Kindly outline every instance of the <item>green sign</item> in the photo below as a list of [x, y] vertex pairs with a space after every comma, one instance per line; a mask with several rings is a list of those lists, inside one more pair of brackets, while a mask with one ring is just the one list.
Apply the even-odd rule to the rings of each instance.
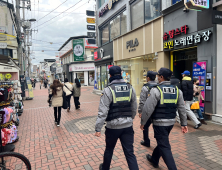
[[77, 40], [73, 40], [73, 47], [74, 61], [84, 61], [84, 40], [82, 39], [75, 39]]

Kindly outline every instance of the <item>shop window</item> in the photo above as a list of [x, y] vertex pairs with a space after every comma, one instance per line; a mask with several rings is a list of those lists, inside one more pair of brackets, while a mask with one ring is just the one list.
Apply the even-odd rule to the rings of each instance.
[[134, 29], [144, 24], [144, 5], [143, 0], [140, 0], [138, 1], [134, 4], [131, 6], [131, 11], [132, 25], [132, 29]]
[[161, 15], [160, 10], [161, 12], [161, 0], [145, 0], [145, 23], [146, 23], [160, 16]]
[[107, 66], [101, 66], [101, 88], [102, 90], [106, 87], [108, 82], [107, 77]]
[[121, 15], [120, 13], [121, 25], [121, 35], [125, 34], [127, 31], [127, 13], [125, 10]]
[[142, 88], [145, 83], [147, 83], [146, 80], [147, 71], [156, 71], [156, 62], [154, 53], [149, 55], [143, 56], [133, 59], [124, 60], [120, 61], [117, 62], [117, 65], [121, 67], [122, 71], [122, 76], [125, 82], [127, 82], [131, 84], [134, 88], [136, 92], [136, 95], [139, 96]]
[[84, 72], [78, 72], [77, 71], [76, 76], [79, 80], [81, 85], [84, 85]]
[[106, 26], [102, 29], [102, 45], [108, 42], [109, 42], [109, 26], [108, 25]]
[[116, 37], [120, 35], [120, 16], [118, 16], [110, 22], [110, 40], [112, 40]]
[[93, 86], [94, 84], [94, 80], [95, 74], [94, 76], [94, 71], [89, 71], [89, 81], [88, 81], [90, 86]]
[[100, 72], [100, 66], [97, 67], [97, 73], [96, 71], [97, 75], [97, 86], [98, 90], [101, 90], [101, 85]]

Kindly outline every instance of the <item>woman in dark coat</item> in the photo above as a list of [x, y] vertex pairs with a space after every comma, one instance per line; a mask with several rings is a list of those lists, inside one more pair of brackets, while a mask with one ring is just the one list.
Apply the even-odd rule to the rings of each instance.
[[77, 79], [76, 77], [75, 82], [73, 85], [73, 92], [74, 102], [76, 109], [79, 109], [80, 107], [79, 97], [81, 96], [81, 85], [78, 78]]

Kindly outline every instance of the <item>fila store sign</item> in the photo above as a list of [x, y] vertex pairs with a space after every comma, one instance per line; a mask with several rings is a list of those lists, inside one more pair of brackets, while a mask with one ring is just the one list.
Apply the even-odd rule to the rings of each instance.
[[212, 29], [202, 30], [204, 31], [199, 31], [189, 34], [188, 33], [189, 29], [188, 25], [184, 25], [184, 26], [169, 31], [164, 33], [163, 39], [164, 43], [164, 51], [172, 50], [174, 49], [183, 48], [191, 46], [197, 45], [202, 42], [206, 42], [209, 41], [212, 34]]

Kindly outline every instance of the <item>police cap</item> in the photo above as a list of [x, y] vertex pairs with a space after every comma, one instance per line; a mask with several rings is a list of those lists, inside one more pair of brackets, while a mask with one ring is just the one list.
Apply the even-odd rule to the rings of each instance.
[[157, 73], [157, 72], [152, 71], [148, 71], [147, 74], [147, 78], [148, 76], [151, 80], [155, 80]]
[[118, 66], [112, 66], [111, 68], [110, 66], [109, 73], [112, 77], [113, 76], [117, 75], [121, 75], [121, 68]]
[[172, 71], [166, 68], [162, 68], [164, 67], [160, 68], [160, 71], [159, 69], [158, 74], [159, 76], [163, 76], [165, 78], [163, 79], [169, 80], [170, 80], [170, 79], [172, 75]]

